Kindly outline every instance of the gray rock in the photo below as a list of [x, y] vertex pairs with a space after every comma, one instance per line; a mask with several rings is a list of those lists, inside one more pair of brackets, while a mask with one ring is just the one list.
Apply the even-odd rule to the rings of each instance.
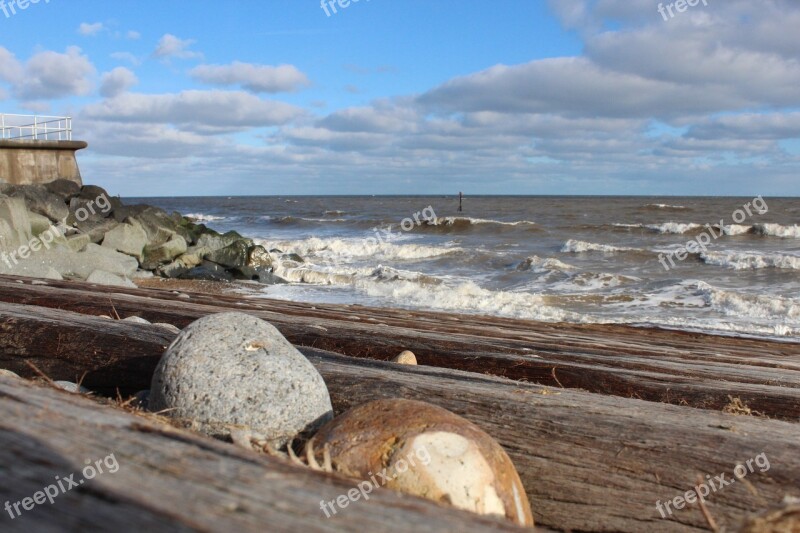
[[18, 187], [10, 196], [21, 198], [25, 201], [28, 210], [35, 213], [46, 217], [53, 222], [58, 222], [63, 220], [69, 215], [69, 210], [63, 198], [50, 192], [44, 185], [25, 185]]
[[[116, 227], [118, 223], [113, 219], [108, 219], [95, 217], [91, 217], [83, 221], [74, 220], [74, 226], [83, 234], [87, 235], [92, 243], [98, 244], [102, 242], [105, 237], [105, 235]], [[72, 222], [72, 214], [68, 220]]]
[[182, 279], [189, 279], [205, 281], [214, 281], [229, 282], [234, 280], [234, 276], [227, 272], [227, 270], [217, 264], [205, 261], [199, 266], [192, 269], [188, 272], [180, 277]]
[[304, 263], [305, 261], [301, 256], [295, 253], [291, 253], [287, 254], [283, 254], [282, 259], [299, 263]]
[[240, 280], [257, 281], [263, 284], [269, 285], [282, 284], [286, 284], [289, 282], [272, 273], [270, 268], [255, 268], [246, 266], [239, 269], [235, 269], [234, 274], [235, 278]]
[[0, 221], [4, 222], [0, 226], [0, 249], [7, 251], [17, 250], [20, 246], [29, 244], [32, 237], [31, 232], [31, 224], [25, 204], [24, 200], [19, 198], [4, 197], [0, 199]]
[[219, 250], [239, 241], [244, 241], [247, 245], [248, 248], [254, 245], [251, 239], [246, 239], [236, 232], [234, 230], [221, 235], [208, 229], [208, 233], [201, 234], [197, 241], [197, 247], [205, 247], [212, 251]]
[[28, 216], [31, 226], [31, 232], [33, 236], [38, 236], [45, 232], [49, 230], [53, 225], [50, 219], [45, 216], [39, 214], [31, 211], [29, 211]]
[[187, 252], [187, 244], [184, 238], [174, 233], [168, 241], [156, 246], [147, 246], [144, 252], [145, 258], [142, 264], [143, 269], [153, 270], [161, 264], [170, 262]]
[[21, 379], [19, 375], [9, 370], [4, 369], [0, 369], [0, 376], [4, 376], [4, 377]]
[[86, 278], [86, 282], [93, 283], [100, 285], [132, 288], [136, 288], [137, 286], [127, 278], [119, 276], [100, 270], [95, 270]]
[[176, 260], [166, 265], [158, 266], [157, 273], [162, 277], [170, 279], [175, 279], [187, 274], [191, 269], [179, 259]]
[[162, 210], [154, 207], [147, 207], [136, 215], [127, 219], [127, 222], [140, 227], [146, 232], [148, 239], [148, 243], [152, 246], [157, 246], [163, 244], [169, 240], [175, 235], [177, 226], [171, 216]]
[[248, 244], [244, 241], [237, 241], [221, 249], [217, 250], [205, 255], [205, 259], [228, 268], [240, 268], [246, 266], [248, 259]]
[[78, 385], [75, 383], [67, 381], [54, 381], [53, 384], [57, 387], [68, 392], [75, 393], [87, 394], [91, 392], [90, 390]]
[[83, 234], [78, 234], [68, 237], [66, 237], [66, 241], [69, 248], [75, 252], [80, 252], [86, 249], [86, 247], [91, 243], [90, 236]]
[[140, 227], [136, 227], [130, 224], [124, 223], [116, 226], [110, 231], [106, 233], [102, 242], [102, 246], [110, 248], [122, 253], [135, 257], [141, 263], [144, 258], [144, 249], [147, 244], [147, 233]]
[[81, 187], [75, 182], [64, 179], [60, 179], [44, 184], [44, 186], [48, 191], [61, 199], [64, 204], [68, 203], [71, 198], [81, 193]]
[[129, 218], [135, 218], [135, 217], [149, 208], [149, 206], [142, 204], [127, 206], [121, 204], [121, 202], [116, 202], [112, 199], [113, 216], [116, 221], [121, 223], [128, 221]]
[[204, 432], [211, 435], [230, 435], [229, 426], [244, 426], [264, 435], [274, 446], [281, 447], [298, 434], [315, 430], [332, 417], [331, 401], [324, 381], [314, 366], [271, 325], [255, 317], [241, 313], [225, 313], [205, 317], [189, 325], [168, 348], [157, 367], [151, 384], [150, 411], [168, 410], [170, 416], [191, 420]]
[[110, 199], [108, 192], [100, 186], [92, 185], [84, 185], [77, 196], [82, 199], [89, 201], [94, 200], [98, 198], [103, 197]]
[[168, 323], [155, 323], [152, 325], [160, 327], [174, 333], [180, 333], [181, 330], [178, 327]]
[[150, 394], [150, 390], [143, 390], [136, 393], [133, 398], [129, 405], [132, 407], [137, 407], [143, 410], [148, 410], [149, 398]]
[[137, 316], [131, 316], [121, 320], [124, 322], [128, 322], [132, 323], [149, 325], [152, 323], [151, 322], [147, 320]]
[[260, 268], [268, 268], [272, 267], [273, 261], [271, 256], [267, 250], [261, 245], [257, 245], [250, 248], [248, 252], [247, 266], [259, 269]]

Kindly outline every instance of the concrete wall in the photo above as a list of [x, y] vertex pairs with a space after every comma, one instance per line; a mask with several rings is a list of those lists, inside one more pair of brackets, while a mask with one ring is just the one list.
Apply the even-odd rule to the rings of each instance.
[[82, 141], [55, 141], [6, 139], [0, 141], [0, 182], [15, 184], [37, 184], [50, 182], [59, 179], [67, 179], [82, 185], [82, 181], [75, 154], [76, 151], [88, 147], [87, 143]]

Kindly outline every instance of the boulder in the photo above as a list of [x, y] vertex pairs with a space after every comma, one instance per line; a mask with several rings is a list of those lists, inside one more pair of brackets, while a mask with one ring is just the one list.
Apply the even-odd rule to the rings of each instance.
[[60, 179], [44, 184], [44, 186], [48, 191], [61, 199], [64, 204], [68, 203], [71, 198], [78, 195], [81, 191], [81, 187], [74, 181], [63, 179]]
[[90, 243], [86, 246], [85, 250], [79, 253], [67, 253], [54, 249], [49, 252], [50, 265], [66, 277], [78, 277], [85, 280], [96, 270], [101, 270], [120, 277], [127, 277], [137, 270], [138, 264], [134, 258], [117, 252], [108, 248], [104, 248], [98, 245]]
[[102, 242], [106, 234], [115, 228], [119, 224], [112, 218], [107, 219], [101, 218], [89, 218], [83, 221], [75, 220], [74, 224], [81, 234], [87, 235], [92, 243], [98, 244]]
[[230, 231], [221, 235], [209, 229], [209, 233], [205, 233], [200, 236], [197, 241], [197, 247], [205, 247], [212, 251], [219, 250], [239, 241], [243, 241], [247, 243], [248, 250], [253, 244], [252, 240], [243, 238], [238, 232]]
[[157, 271], [159, 276], [171, 279], [176, 279], [186, 274], [191, 270], [180, 258], [168, 264], [158, 267]]
[[116, 221], [120, 222], [126, 222], [130, 218], [135, 217], [144, 211], [149, 208], [149, 206], [142, 204], [128, 206], [122, 205], [121, 201], [116, 203], [115, 199], [112, 199], [113, 216]]
[[223, 248], [211, 252], [205, 255], [204, 259], [229, 268], [241, 268], [248, 264], [248, 246], [247, 241], [239, 240]]
[[30, 242], [32, 237], [31, 230], [31, 224], [25, 204], [24, 200], [20, 198], [4, 197], [0, 199], [0, 220], [5, 223], [0, 225], [0, 249], [11, 251], [17, 250], [21, 246], [26, 245]]
[[26, 202], [27, 209], [32, 212], [46, 217], [53, 222], [58, 222], [66, 219], [69, 214], [69, 210], [63, 198], [50, 192], [44, 185], [24, 185], [18, 187], [11, 196], [21, 198]]
[[106, 233], [102, 242], [102, 246], [110, 248], [117, 251], [134, 257], [141, 262], [144, 260], [144, 249], [147, 244], [147, 235], [141, 227], [137, 227], [127, 223], [123, 223], [116, 226]]
[[255, 268], [246, 266], [239, 269], [234, 269], [232, 272], [235, 278], [239, 280], [256, 281], [267, 285], [286, 284], [289, 282], [272, 273], [271, 269], [265, 268]]
[[181, 255], [178, 259], [185, 265], [190, 268], [193, 268], [199, 265], [203, 262], [203, 256], [210, 252], [207, 248], [200, 248], [192, 247], [187, 250], [187, 253]]
[[[53, 226], [51, 221], [48, 217], [29, 211], [28, 216], [31, 226], [31, 234], [35, 237], [40, 235], [46, 231], [50, 230]], [[55, 231], [58, 232], [57, 228]]]
[[135, 216], [127, 218], [128, 223], [140, 226], [146, 233], [148, 237], [148, 243], [152, 246], [157, 246], [166, 242], [176, 233], [177, 226], [173, 220], [166, 212], [161, 209], [153, 207], [147, 207]]
[[[78, 195], [77, 196], [78, 198], [89, 201], [97, 199], [101, 197], [105, 197], [106, 199], [110, 199], [110, 196], [107, 191], [103, 188], [99, 186], [93, 185], [85, 185], [82, 186]], [[110, 205], [108, 210], [110, 213]]]
[[533, 527], [533, 518], [527, 496], [518, 474], [506, 452], [495, 440], [471, 422], [443, 408], [422, 402], [396, 398], [369, 402], [353, 408], [324, 426], [307, 444], [307, 452], [322, 461], [325, 449], [329, 450], [333, 470], [358, 480], [367, 480], [375, 473], [381, 472], [387, 474], [382, 481], [387, 488], [430, 499], [443, 504], [485, 515], [502, 516], [520, 526]]
[[252, 246], [248, 251], [247, 266], [255, 268], [271, 268], [273, 263], [270, 253], [261, 245]]
[[176, 258], [187, 252], [187, 243], [180, 235], [174, 234], [170, 239], [162, 244], [155, 246], [149, 245], [145, 247], [144, 254], [145, 257], [142, 263], [142, 267], [147, 270], [155, 270], [160, 264], [172, 262]]
[[94, 270], [86, 279], [87, 282], [108, 286], [114, 286], [132, 288], [138, 287], [128, 279], [111, 273], [100, 270]]
[[266, 441], [277, 448], [282, 447], [298, 435], [311, 433], [332, 418], [332, 406], [326, 385], [315, 367], [270, 324], [255, 317], [241, 313], [222, 313], [201, 318], [184, 329], [166, 351], [158, 365], [152, 380], [149, 407], [153, 412], [164, 411], [170, 416], [190, 420], [203, 432], [215, 436], [229, 435], [231, 427], [246, 428], [263, 436]]
[[217, 264], [205, 261], [202, 264], [190, 270], [186, 273], [180, 276], [181, 279], [188, 279], [204, 281], [229, 282], [234, 280], [234, 276], [230, 274], [227, 270]]
[[73, 251], [77, 253], [82, 251], [91, 243], [90, 236], [83, 234], [79, 234], [67, 237], [66, 238], [66, 242], [69, 248]]

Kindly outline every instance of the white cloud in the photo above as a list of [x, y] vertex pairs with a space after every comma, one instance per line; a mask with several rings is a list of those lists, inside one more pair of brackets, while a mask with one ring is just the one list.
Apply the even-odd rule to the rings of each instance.
[[158, 95], [126, 93], [105, 101], [88, 105], [83, 110], [82, 115], [90, 119], [128, 123], [174, 124], [191, 131], [209, 133], [223, 133], [284, 124], [292, 120], [303, 116], [304, 112], [299, 108], [282, 102], [263, 100], [251, 94], [240, 91], [186, 91], [175, 94], [162, 94]]
[[202, 58], [202, 54], [188, 49], [197, 41], [190, 39], [181, 39], [171, 34], [165, 34], [159, 41], [156, 49], [153, 54], [155, 57], [167, 59], [172, 58], [185, 59]]
[[97, 34], [104, 29], [104, 24], [100, 22], [94, 23], [87, 23], [83, 22], [85, 23], [81, 23], [78, 29], [78, 33], [85, 36], [93, 36]]
[[91, 80], [96, 73], [95, 67], [78, 47], [68, 47], [64, 54], [51, 51], [46, 51], [38, 53], [29, 59], [24, 68], [24, 73], [21, 78], [14, 80], [14, 91], [15, 97], [21, 100], [32, 100], [60, 98], [70, 96], [78, 96], [87, 94], [92, 91], [93, 84]]
[[119, 95], [138, 83], [138, 79], [134, 73], [128, 69], [123, 67], [117, 67], [111, 71], [104, 73], [101, 78], [100, 94], [104, 97], [111, 98]]
[[191, 70], [189, 75], [198, 80], [210, 84], [223, 86], [238, 85], [251, 92], [260, 93], [293, 92], [310, 84], [308, 77], [293, 65], [285, 65], [273, 66], [244, 63], [236, 61], [229, 65], [201, 65]]
[[137, 40], [141, 38], [141, 34], [137, 31], [129, 30], [126, 34], [126, 38], [130, 40]]

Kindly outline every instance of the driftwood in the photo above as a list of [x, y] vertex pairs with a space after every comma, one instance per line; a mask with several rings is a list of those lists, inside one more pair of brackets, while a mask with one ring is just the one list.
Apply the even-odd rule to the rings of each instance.
[[[0, 466], [3, 481], [0, 485], [0, 504], [9, 501], [14, 518], [1, 508], [0, 527], [4, 531], [307, 531], [312, 532], [389, 531], [522, 531], [513, 525], [444, 507], [428, 501], [384, 490], [374, 490], [367, 501], [360, 498], [327, 519], [320, 507], [321, 500], [331, 501], [353, 489], [356, 482], [291, 464], [280, 459], [257, 454], [113, 408], [102, 406], [81, 396], [26, 383], [21, 380], [0, 376]], [[53, 503], [45, 502], [25, 511], [20, 502], [52, 485]], [[100, 461], [103, 473], [81, 484], [86, 461]], [[72, 482], [79, 485], [60, 494], [57, 477], [67, 489]], [[13, 512], [15, 502], [21, 514]]]
[[273, 323], [293, 344], [320, 348], [356, 357], [386, 360], [403, 350], [412, 350], [421, 364], [495, 375], [517, 380], [633, 398], [719, 410], [737, 398], [755, 412], [783, 420], [800, 420], [800, 345], [795, 344], [654, 329], [603, 325], [544, 324], [530, 321], [369, 308], [357, 306], [313, 305], [270, 300], [248, 300], [238, 297], [172, 293], [168, 291], [108, 288], [73, 282], [50, 282], [46, 285], [31, 285], [31, 281], [0, 276], [0, 301], [43, 306], [96, 315], [137, 315], [154, 322], [165, 322], [181, 327], [209, 313], [236, 310], [251, 313]]
[[[772, 468], [763, 474], [757, 470], [744, 480], [711, 495], [706, 506], [719, 524], [733, 527], [749, 512], [780, 501], [786, 494], [799, 496], [800, 466], [800, 426], [779, 421], [740, 416], [537, 385], [442, 368], [402, 366], [384, 362], [340, 356], [312, 348], [301, 348], [326, 379], [337, 414], [353, 405], [378, 398], [400, 397], [423, 400], [445, 407], [477, 423], [500, 442], [513, 458], [533, 505], [537, 523], [554, 528], [587, 531], [675, 531], [689, 528], [704, 529], [706, 521], [698, 507], [676, 512], [668, 521], [661, 518], [654, 505], [680, 495], [697, 483], [697, 476], [726, 474], [729, 479], [735, 465], [765, 453]], [[28, 354], [23, 358], [9, 353], [6, 345], [0, 353], [0, 364], [34, 377], [35, 373], [22, 359], [55, 373], [65, 368], [65, 374], [49, 375], [55, 379], [73, 379], [80, 367], [87, 371], [83, 384], [112, 386], [107, 377], [117, 375], [135, 388], [146, 388], [164, 345], [175, 336], [157, 327], [118, 322], [51, 309], [4, 304], [0, 308], [0, 323], [9, 323], [9, 316], [18, 317], [13, 326], [53, 339], [67, 328], [78, 327], [89, 342], [63, 344], [57, 360]], [[130, 351], [118, 338], [128, 336], [136, 340], [139, 348]], [[15, 349], [20, 349], [31, 338], [19, 335]], [[72, 366], [58, 366], [56, 360], [67, 361]]]

